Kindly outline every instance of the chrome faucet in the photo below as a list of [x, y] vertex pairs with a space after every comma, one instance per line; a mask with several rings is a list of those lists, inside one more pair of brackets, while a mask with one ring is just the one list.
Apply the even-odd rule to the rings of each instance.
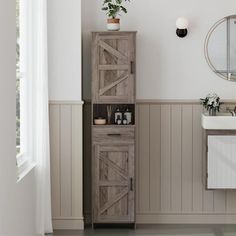
[[235, 108], [233, 110], [227, 107], [226, 110], [231, 113], [232, 116], [236, 116], [236, 105]]

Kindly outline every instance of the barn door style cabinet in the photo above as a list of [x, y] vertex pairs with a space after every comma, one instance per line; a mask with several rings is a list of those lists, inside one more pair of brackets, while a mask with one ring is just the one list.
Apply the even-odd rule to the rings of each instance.
[[[135, 163], [135, 62], [136, 32], [93, 32], [92, 35], [92, 210], [92, 220], [93, 226], [100, 224], [135, 224], [135, 173], [134, 169]], [[106, 124], [100, 125], [94, 123], [98, 119], [106, 120]]]

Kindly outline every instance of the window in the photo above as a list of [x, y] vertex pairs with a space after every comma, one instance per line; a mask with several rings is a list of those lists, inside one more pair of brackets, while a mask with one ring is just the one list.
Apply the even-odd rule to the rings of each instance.
[[20, 174], [28, 169], [29, 165], [32, 161], [31, 142], [31, 111], [31, 98], [30, 94], [31, 90], [31, 81], [29, 61], [30, 61], [30, 21], [30, 15], [29, 6], [30, 0], [16, 0], [16, 60], [16, 155], [18, 171], [18, 175], [22, 175]]
[[16, 40], [16, 151], [17, 155], [19, 155], [21, 151], [20, 148], [20, 108], [20, 69], [20, 50], [19, 39], [20, 35], [19, 28], [19, 13], [20, 15], [19, 8], [19, 0], [16, 0]]

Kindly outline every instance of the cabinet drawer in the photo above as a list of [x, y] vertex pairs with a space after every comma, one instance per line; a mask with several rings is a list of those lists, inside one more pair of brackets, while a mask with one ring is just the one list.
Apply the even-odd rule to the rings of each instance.
[[135, 135], [134, 128], [135, 127], [94, 127], [93, 130], [93, 142], [100, 142], [98, 143], [105, 142], [119, 142], [123, 143], [128, 142], [134, 142]]

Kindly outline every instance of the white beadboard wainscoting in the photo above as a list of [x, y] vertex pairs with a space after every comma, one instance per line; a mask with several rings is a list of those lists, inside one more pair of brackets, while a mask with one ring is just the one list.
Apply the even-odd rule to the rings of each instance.
[[83, 187], [82, 182], [83, 178], [82, 143], [82, 118], [83, 102], [63, 102], [58, 101], [49, 103], [50, 129], [51, 162], [51, 175], [52, 211], [53, 229], [83, 229], [84, 224], [83, 217], [83, 208], [82, 201], [83, 203], [82, 189]]
[[136, 113], [138, 120], [137, 124], [138, 128], [137, 138], [138, 140], [136, 161], [137, 191], [136, 199], [137, 207], [137, 223], [170, 223], [231, 224], [235, 224], [236, 220], [236, 191], [232, 190], [220, 190], [210, 191], [205, 189], [206, 163], [206, 153], [204, 140], [203, 138], [204, 134], [201, 125], [201, 120], [202, 106], [197, 102], [181, 101], [183, 102], [154, 102], [143, 101], [138, 104]]
[[[235, 224], [236, 220], [236, 191], [232, 190], [220, 190], [210, 191], [205, 189], [206, 155], [204, 134], [201, 125], [201, 119], [202, 107], [197, 100], [140, 100], [137, 102], [136, 119], [137, 131], [136, 136], [137, 140], [136, 153], [136, 219], [138, 224], [170, 224], [174, 223], [185, 224]], [[86, 222], [89, 222], [91, 209], [90, 198], [91, 175], [90, 170], [91, 153], [90, 136], [90, 105], [88, 101], [84, 108], [84, 169], [85, 175], [84, 186], [84, 214]], [[225, 106], [234, 106], [235, 101], [226, 101], [228, 102]]]
[[[219, 190], [211, 191], [205, 190], [205, 182], [206, 160], [201, 119], [202, 108], [198, 101], [180, 100], [165, 101], [151, 100], [139, 100], [137, 104], [136, 117], [137, 132], [136, 161], [136, 218], [138, 224], [158, 224], [163, 223], [174, 224], [236, 224], [236, 190]], [[50, 109], [51, 150], [52, 168], [52, 199], [54, 223], [68, 220], [72, 226], [74, 221], [82, 219], [80, 214], [81, 207], [81, 184], [79, 177], [82, 173], [81, 165], [74, 165], [77, 154], [81, 150], [81, 146], [75, 144], [80, 142], [81, 128], [76, 126], [78, 119], [80, 124], [82, 106], [74, 104], [51, 104]], [[85, 223], [89, 223], [91, 212], [91, 200], [90, 196], [91, 186], [91, 136], [90, 132], [91, 116], [91, 106], [89, 102], [84, 104], [83, 127], [84, 156], [83, 161], [84, 181], [83, 194]]]

